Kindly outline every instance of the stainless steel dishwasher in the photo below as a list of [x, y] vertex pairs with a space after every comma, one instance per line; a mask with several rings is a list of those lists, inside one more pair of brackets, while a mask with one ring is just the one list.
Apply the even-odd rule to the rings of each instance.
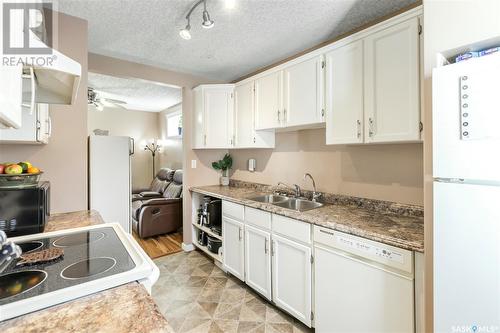
[[412, 252], [351, 235], [325, 228], [314, 227], [315, 275], [315, 325], [317, 333], [356, 332], [395, 332], [399, 333], [415, 331], [414, 318], [414, 265]]

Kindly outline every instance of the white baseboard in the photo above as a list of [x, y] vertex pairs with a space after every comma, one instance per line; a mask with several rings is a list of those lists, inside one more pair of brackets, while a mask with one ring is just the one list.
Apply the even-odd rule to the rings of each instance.
[[182, 244], [182, 248], [185, 252], [189, 252], [195, 250], [195, 248], [193, 244], [187, 244], [183, 242]]

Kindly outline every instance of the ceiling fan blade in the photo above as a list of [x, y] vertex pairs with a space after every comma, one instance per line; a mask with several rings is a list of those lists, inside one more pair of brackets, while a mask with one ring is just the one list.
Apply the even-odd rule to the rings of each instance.
[[118, 104], [127, 104], [127, 102], [125, 101], [119, 100], [108, 98], [101, 98], [111, 103]]

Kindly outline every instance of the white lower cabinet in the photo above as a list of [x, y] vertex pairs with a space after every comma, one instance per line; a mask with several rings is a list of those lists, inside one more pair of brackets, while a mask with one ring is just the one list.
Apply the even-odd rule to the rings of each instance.
[[229, 217], [223, 216], [222, 221], [222, 231], [224, 236], [223, 247], [223, 254], [224, 252], [223, 262], [224, 268], [230, 273], [244, 282], [244, 224]]
[[274, 234], [272, 236], [272, 257], [273, 279], [272, 288], [273, 300], [277, 306], [283, 309], [308, 326], [311, 327], [311, 308], [312, 286], [311, 278], [312, 272], [311, 247], [303, 245], [299, 243]]
[[245, 224], [245, 280], [247, 284], [267, 299], [271, 300], [271, 258], [270, 249], [271, 233]]
[[[309, 327], [314, 326], [317, 333], [354, 332], [415, 332], [415, 322], [417, 319], [417, 331], [422, 331], [421, 307], [422, 273], [415, 263], [412, 252], [333, 230], [311, 225], [307, 223], [223, 200], [223, 256], [224, 268], [277, 306]], [[415, 279], [419, 280], [416, 288]]]

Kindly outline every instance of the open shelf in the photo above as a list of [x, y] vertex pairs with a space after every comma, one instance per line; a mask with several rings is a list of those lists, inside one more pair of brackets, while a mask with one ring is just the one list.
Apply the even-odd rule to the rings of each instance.
[[201, 250], [214, 259], [221, 263], [222, 263], [222, 257], [217, 254], [215, 254], [209, 251], [207, 247], [202, 245], [195, 241], [193, 241], [193, 245], [194, 245], [199, 249]]
[[[208, 235], [217, 239], [222, 242], [224, 237], [215, 233], [207, 227], [197, 223], [196, 219], [191, 221], [192, 227], [192, 243], [195, 247], [204, 252], [210, 257], [213, 258], [216, 264], [222, 264], [223, 260], [222, 255], [215, 254], [209, 251], [207, 247], [202, 245], [198, 243], [198, 235], [200, 232], [204, 232]], [[198, 210], [203, 203], [203, 199], [205, 195], [198, 193], [192, 193], [192, 216], [196, 218], [198, 214]]]
[[222, 241], [223, 240], [222, 236], [219, 235], [215, 233], [208, 228], [204, 226], [198, 224], [194, 222], [193, 221], [193, 226], [198, 229], [205, 232], [209, 235], [218, 239]]

